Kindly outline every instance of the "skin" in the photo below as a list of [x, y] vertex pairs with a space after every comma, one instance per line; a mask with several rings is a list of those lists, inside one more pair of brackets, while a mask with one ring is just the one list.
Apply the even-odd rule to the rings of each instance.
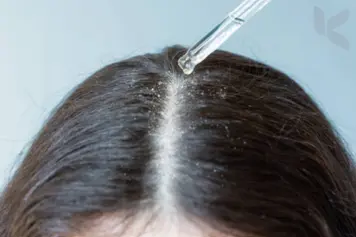
[[[186, 220], [175, 215], [162, 215], [158, 217], [153, 217], [154, 221], [149, 222], [150, 218], [152, 220], [152, 215], [146, 214], [136, 217], [135, 216], [134, 221], [125, 222], [119, 215], [108, 215], [96, 218], [90, 221], [86, 221], [79, 230], [75, 231], [74, 234], [68, 235], [71, 237], [142, 237], [230, 237], [225, 234], [223, 234], [213, 229], [202, 223], [196, 222], [193, 223]], [[242, 234], [241, 237], [249, 237], [246, 235]]]

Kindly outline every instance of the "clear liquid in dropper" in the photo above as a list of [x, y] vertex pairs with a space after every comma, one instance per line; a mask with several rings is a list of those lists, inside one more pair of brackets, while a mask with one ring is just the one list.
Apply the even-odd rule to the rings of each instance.
[[197, 43], [183, 56], [179, 59], [178, 63], [181, 68], [185, 74], [191, 74], [193, 71], [196, 65], [203, 61], [205, 59], [213, 52], [218, 48], [237, 30], [243, 25], [245, 21], [239, 18], [235, 18], [231, 16], [228, 16], [218, 25], [211, 31], [201, 40]]

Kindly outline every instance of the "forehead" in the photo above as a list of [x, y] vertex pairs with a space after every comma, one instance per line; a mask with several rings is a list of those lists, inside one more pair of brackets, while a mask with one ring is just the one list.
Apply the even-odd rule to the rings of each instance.
[[[195, 221], [189, 221], [185, 219], [172, 216], [160, 217], [152, 217], [150, 218], [142, 216], [133, 218], [125, 221], [125, 219], [111, 216], [105, 216], [90, 220], [85, 224], [74, 234], [70, 235], [70, 237], [230, 237], [217, 231], [205, 224]], [[245, 237], [242, 234], [241, 237]]]

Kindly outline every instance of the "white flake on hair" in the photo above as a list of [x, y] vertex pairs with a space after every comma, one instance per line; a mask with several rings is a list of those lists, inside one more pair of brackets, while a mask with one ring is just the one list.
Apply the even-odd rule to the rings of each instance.
[[155, 135], [155, 143], [156, 151], [154, 160], [156, 180], [155, 181], [157, 186], [156, 199], [157, 204], [168, 210], [173, 207], [175, 203], [173, 186], [175, 177], [177, 173], [177, 167], [179, 164], [179, 144], [182, 134], [182, 130], [180, 116], [180, 111], [183, 105], [182, 91], [183, 85], [183, 80], [179, 80], [179, 78], [170, 77], [171, 79], [168, 84], [165, 98], [163, 98], [164, 102], [162, 111], [160, 115], [160, 120]]

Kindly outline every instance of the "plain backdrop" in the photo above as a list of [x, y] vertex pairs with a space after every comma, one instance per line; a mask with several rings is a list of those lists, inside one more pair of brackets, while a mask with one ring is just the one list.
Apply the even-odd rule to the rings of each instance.
[[[189, 46], [193, 44], [220, 22], [225, 15], [239, 4], [242, 0], [176, 0], [62, 0], [58, 1], [40, 0], [0, 0], [0, 158], [0, 188], [6, 182], [50, 112], [70, 91], [76, 85], [104, 65], [132, 56], [147, 52], [156, 52], [169, 45], [178, 44]], [[267, 63], [285, 72], [295, 79], [313, 96], [342, 135], [352, 152], [356, 151], [356, 26], [356, 0], [272, 0], [271, 4], [236, 33], [222, 48], [233, 52], [242, 54]], [[346, 23], [336, 29], [348, 40], [351, 47], [347, 50], [331, 42], [326, 36], [318, 34], [314, 25], [314, 10], [316, 6], [324, 13], [326, 22], [333, 16], [344, 10], [349, 12], [350, 16]]]

